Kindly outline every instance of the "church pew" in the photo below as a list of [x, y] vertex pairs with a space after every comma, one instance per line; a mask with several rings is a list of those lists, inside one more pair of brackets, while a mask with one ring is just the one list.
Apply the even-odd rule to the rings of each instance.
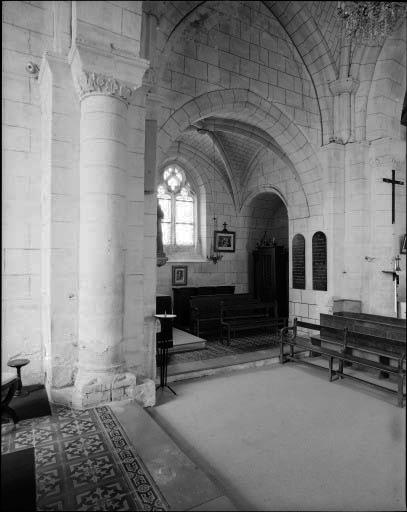
[[174, 326], [182, 330], [190, 330], [191, 318], [190, 299], [195, 296], [225, 294], [234, 294], [235, 290], [235, 285], [223, 285], [221, 286], [209, 286], [187, 287], [173, 287], [173, 298], [174, 312], [177, 316], [174, 321]]
[[[342, 313], [333, 315], [323, 314], [320, 315], [321, 330], [321, 336], [328, 337], [330, 328], [343, 328], [347, 327], [351, 331], [360, 333], [359, 337], [361, 343], [367, 343], [371, 345], [375, 341], [369, 341], [368, 336], [365, 340], [365, 335], [378, 336], [385, 339], [389, 338], [396, 340], [405, 341], [406, 337], [406, 325], [405, 320], [377, 315], [373, 315], [357, 313], [340, 312]], [[380, 361], [384, 364], [389, 364], [389, 361], [384, 356], [380, 356]], [[381, 377], [388, 377], [388, 373], [382, 373]]]
[[258, 303], [260, 300], [253, 298], [250, 294], [244, 293], [246, 294], [221, 294], [190, 297], [190, 301], [191, 320], [190, 331], [195, 335], [199, 337], [202, 331], [212, 331], [220, 329], [220, 320], [221, 316], [220, 311], [220, 306], [221, 302], [228, 304], [241, 304], [245, 305], [251, 303]]
[[[294, 352], [294, 347], [299, 347], [313, 353], [316, 345], [318, 349], [318, 354], [328, 358], [329, 368], [329, 381], [335, 374], [339, 378], [347, 378], [369, 384], [380, 389], [397, 395], [398, 405], [402, 408], [405, 395], [403, 388], [406, 372], [405, 368], [406, 354], [405, 350], [406, 346], [405, 341], [351, 331], [346, 327], [342, 329], [337, 327], [331, 327], [323, 335], [322, 326], [302, 323], [295, 318], [292, 326], [283, 328], [280, 332], [280, 364], [288, 360], [300, 360]], [[380, 385], [344, 372], [345, 363], [355, 364], [377, 370], [382, 373], [395, 375], [397, 379], [397, 390]], [[310, 341], [305, 341], [297, 336], [297, 327], [319, 330], [321, 334], [317, 335], [311, 334]], [[284, 354], [284, 347], [287, 343], [290, 347], [290, 354]], [[313, 366], [320, 366], [301, 358], [301, 362]], [[335, 358], [338, 362], [338, 369], [334, 371], [333, 366]]]
[[348, 327], [348, 329], [357, 332], [379, 336], [386, 338], [397, 339], [401, 341], [405, 340], [406, 336], [406, 325], [404, 320], [404, 326], [401, 322], [396, 323], [392, 323], [392, 320], [402, 320], [400, 319], [391, 319], [388, 317], [380, 317], [373, 315], [344, 313], [331, 315], [320, 313], [321, 336], [329, 332], [329, 328], [343, 328]]
[[254, 302], [242, 304], [227, 304], [223, 302], [220, 303], [220, 325], [220, 340], [223, 344], [223, 333], [226, 332], [227, 336], [227, 345], [230, 345], [231, 338], [231, 334], [235, 335], [238, 332], [249, 330], [271, 328], [278, 333], [280, 328], [287, 324], [287, 318], [279, 318], [277, 300], [271, 302]]
[[378, 315], [363, 313], [342, 311], [340, 312], [336, 312], [332, 315], [337, 316], [341, 316], [363, 320], [388, 324], [392, 325], [399, 326], [406, 328], [406, 320], [401, 318], [384, 316], [382, 315]]

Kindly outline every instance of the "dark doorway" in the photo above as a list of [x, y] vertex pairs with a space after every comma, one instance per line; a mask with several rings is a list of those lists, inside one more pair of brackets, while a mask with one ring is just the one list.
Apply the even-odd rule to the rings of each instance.
[[249, 279], [250, 292], [256, 297], [265, 302], [277, 301], [279, 316], [288, 317], [288, 233], [288, 215], [286, 206], [277, 194], [268, 192], [260, 194], [253, 199], [249, 206], [250, 221], [249, 226], [249, 241], [248, 245], [249, 255]]

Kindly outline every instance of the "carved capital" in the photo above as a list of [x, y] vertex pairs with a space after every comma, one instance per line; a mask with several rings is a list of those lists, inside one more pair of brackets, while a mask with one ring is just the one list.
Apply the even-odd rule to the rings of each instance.
[[359, 85], [359, 81], [351, 77], [345, 77], [347, 78], [342, 78], [330, 83], [329, 87], [333, 95], [338, 95], [344, 93], [348, 93], [350, 94], [356, 91]]
[[114, 78], [106, 76], [102, 74], [94, 72], [82, 71], [77, 77], [77, 86], [81, 99], [91, 94], [101, 94], [115, 97], [128, 103], [130, 101], [133, 90], [131, 88]]

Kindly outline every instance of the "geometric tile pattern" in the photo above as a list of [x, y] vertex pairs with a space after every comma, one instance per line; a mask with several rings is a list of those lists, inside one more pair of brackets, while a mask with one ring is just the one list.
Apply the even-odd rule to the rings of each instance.
[[206, 337], [206, 347], [201, 350], [196, 350], [188, 352], [173, 353], [169, 354], [169, 365], [183, 362], [213, 359], [224, 356], [253, 352], [270, 348], [279, 347], [279, 337], [274, 334], [265, 334], [257, 332], [253, 333], [248, 332], [238, 337], [232, 338], [230, 346], [220, 343], [218, 335], [211, 335]]
[[119, 458], [121, 464], [125, 472], [131, 483], [139, 502], [142, 506], [142, 510], [150, 510], [163, 511], [168, 509], [168, 505], [164, 501], [162, 496], [139, 456], [135, 452], [119, 422], [111, 409], [107, 406], [101, 406], [94, 409], [104, 427], [114, 449], [112, 453]]
[[2, 453], [8, 453], [34, 446], [36, 475], [37, 510], [65, 511], [70, 510], [105, 510], [166, 511], [169, 507], [142, 461], [128, 440], [118, 420], [108, 406], [79, 411], [60, 406], [51, 405], [52, 415], [18, 422], [16, 429], [2, 435]]

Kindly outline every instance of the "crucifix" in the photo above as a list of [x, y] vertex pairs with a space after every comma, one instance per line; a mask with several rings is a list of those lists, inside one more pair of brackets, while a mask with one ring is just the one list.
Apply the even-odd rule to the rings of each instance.
[[384, 178], [383, 177], [383, 182], [390, 183], [392, 184], [392, 224], [396, 223], [395, 222], [395, 184], [404, 185], [404, 182], [395, 180], [395, 171], [393, 168], [392, 173], [392, 179]]

